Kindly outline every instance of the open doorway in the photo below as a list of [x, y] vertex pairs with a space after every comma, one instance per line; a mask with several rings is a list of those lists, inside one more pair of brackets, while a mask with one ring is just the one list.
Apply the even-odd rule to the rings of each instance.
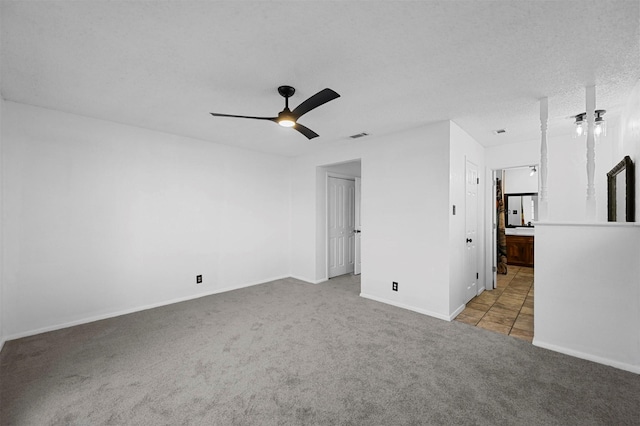
[[487, 290], [471, 300], [456, 320], [493, 331], [522, 339], [531, 342], [533, 338], [534, 290], [534, 256], [535, 222], [538, 216], [538, 205], [537, 201], [538, 181], [537, 166], [525, 166], [493, 171], [493, 195], [495, 202], [491, 229], [493, 282], [487, 284]]
[[328, 279], [355, 272], [355, 252], [356, 248], [355, 239], [355, 178], [336, 174], [330, 172], [327, 177], [327, 225], [328, 247]]
[[348, 162], [326, 165], [319, 168], [321, 177], [324, 182], [324, 212], [326, 216], [323, 238], [326, 244], [325, 270], [327, 279], [347, 274], [352, 275], [359, 275], [361, 269], [360, 240], [361, 236], [360, 215], [361, 160], [354, 160]]

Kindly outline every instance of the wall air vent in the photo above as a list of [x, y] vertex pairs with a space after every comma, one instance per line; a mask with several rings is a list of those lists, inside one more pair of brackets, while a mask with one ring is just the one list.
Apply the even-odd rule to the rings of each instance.
[[350, 138], [355, 139], [363, 137], [370, 135], [369, 134], [365, 132], [361, 132], [363, 133], [356, 134], [349, 136]]
[[493, 131], [494, 134], [498, 135], [506, 133], [507, 130], [505, 129], [498, 129]]

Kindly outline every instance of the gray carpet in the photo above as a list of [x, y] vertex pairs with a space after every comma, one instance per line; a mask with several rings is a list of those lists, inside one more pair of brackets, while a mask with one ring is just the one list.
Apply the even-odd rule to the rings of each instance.
[[86, 425], [117, 424], [155, 425], [170, 424], [260, 425], [350, 424], [355, 425], [467, 424], [486, 425], [615, 425], [640, 423], [640, 376], [538, 348], [526, 342], [456, 322], [450, 323], [358, 297], [358, 277], [344, 276], [316, 286], [288, 279], [8, 342], [2, 352], [0, 374], [0, 424], [33, 425], [57, 424]]

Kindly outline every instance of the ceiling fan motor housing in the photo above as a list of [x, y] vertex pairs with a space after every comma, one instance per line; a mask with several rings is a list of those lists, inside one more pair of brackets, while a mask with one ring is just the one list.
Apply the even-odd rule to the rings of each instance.
[[295, 88], [294, 88], [290, 86], [284, 85], [277, 88], [280, 95], [286, 98], [292, 97], [295, 92]]

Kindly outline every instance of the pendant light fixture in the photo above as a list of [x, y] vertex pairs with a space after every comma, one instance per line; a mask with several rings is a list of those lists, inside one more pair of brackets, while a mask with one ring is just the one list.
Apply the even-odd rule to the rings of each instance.
[[[596, 138], [602, 135], [606, 135], [606, 123], [603, 117], [607, 110], [595, 110], [594, 114], [595, 116], [595, 120], [594, 135]], [[576, 120], [574, 121], [575, 129], [573, 133], [574, 138], [580, 137], [586, 134], [587, 127], [586, 118], [586, 113], [582, 113], [572, 117]]]
[[573, 134], [575, 139], [576, 138], [581, 137], [581, 136], [587, 132], [585, 132], [586, 124], [585, 120], [586, 116], [586, 113], [582, 113], [575, 116], [574, 115], [575, 123], [574, 121], [575, 129], [575, 130]]
[[606, 136], [606, 123], [604, 120], [603, 116], [606, 112], [606, 110], [596, 110], [595, 113], [595, 122], [594, 135], [597, 137], [602, 136], [600, 135]]

